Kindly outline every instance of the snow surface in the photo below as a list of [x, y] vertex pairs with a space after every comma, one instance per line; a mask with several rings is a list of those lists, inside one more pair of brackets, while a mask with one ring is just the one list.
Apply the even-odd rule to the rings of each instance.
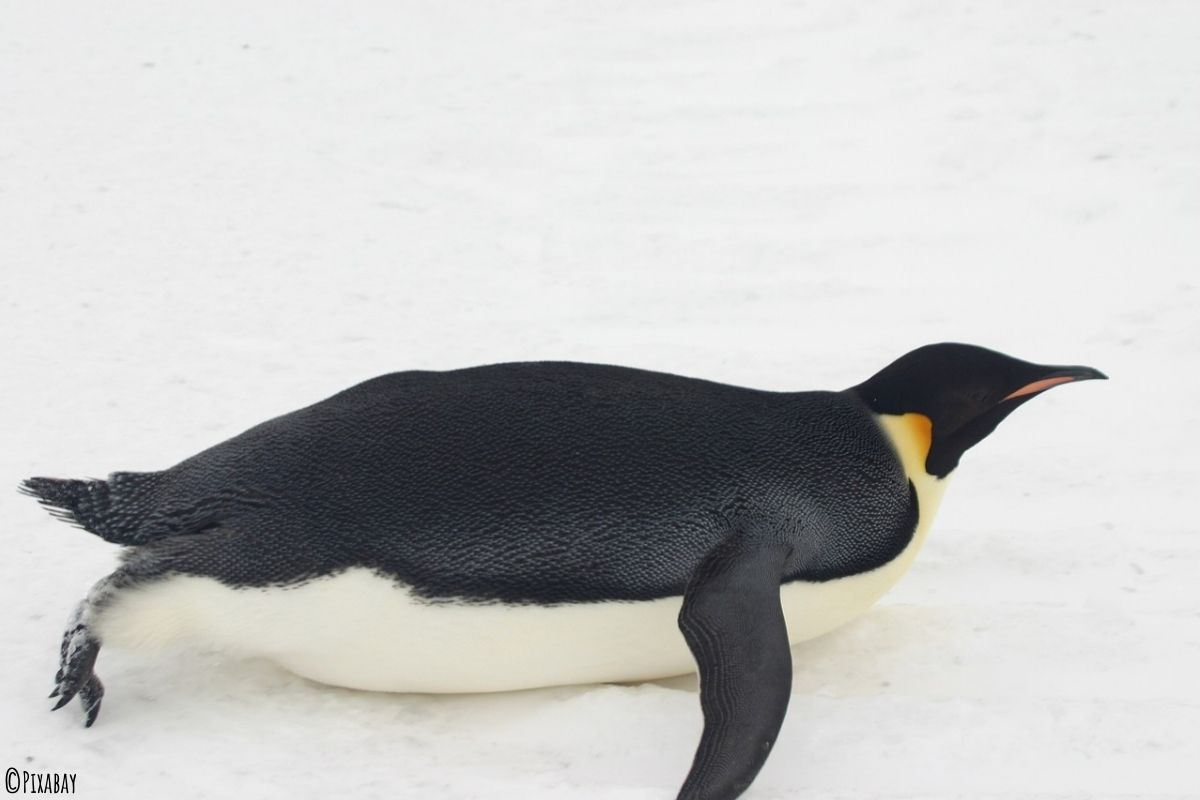
[[[795, 689], [783, 734], [748, 798], [1200, 798], [1200, 535], [1193, 511], [1199, 472], [1200, 6], [1193, 2], [657, 2], [153, 3], [12, 2], [0, 8], [1, 485], [35, 474], [82, 476], [164, 467], [249, 426], [382, 372], [550, 357], [626, 364], [770, 389], [843, 388], [922, 342], [961, 339], [1040, 361], [1094, 364], [1113, 380], [1054, 390], [1022, 409], [962, 463], [925, 551], [897, 589], [856, 624], [795, 649]], [[196, 651], [149, 657], [105, 649], [98, 666], [109, 692], [96, 727], [82, 729], [78, 708], [48, 713], [60, 631], [73, 604], [115, 563], [115, 549], [3, 491], [0, 768], [77, 772], [80, 797], [671, 798], [688, 767], [701, 724], [694, 679], [471, 696], [384, 695], [327, 688], [262, 664]]]

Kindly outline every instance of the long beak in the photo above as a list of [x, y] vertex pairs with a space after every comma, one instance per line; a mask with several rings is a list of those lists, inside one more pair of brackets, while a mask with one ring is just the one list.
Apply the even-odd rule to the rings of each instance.
[[1047, 367], [1048, 372], [1044, 376], [1025, 385], [1003, 398], [1001, 402], [1034, 394], [1060, 384], [1085, 380], [1097, 379], [1106, 380], [1107, 376], [1094, 368], [1082, 366], [1071, 366], [1069, 367]]

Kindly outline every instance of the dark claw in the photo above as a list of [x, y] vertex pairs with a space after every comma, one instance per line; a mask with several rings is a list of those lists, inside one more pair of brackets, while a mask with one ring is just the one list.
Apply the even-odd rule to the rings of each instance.
[[84, 708], [85, 718], [84, 727], [91, 727], [98, 715], [104, 693], [103, 685], [93, 672], [80, 691], [81, 702]]
[[101, 645], [91, 634], [86, 625], [74, 625], [65, 633], [61, 649], [61, 663], [56, 675], [56, 685], [49, 698], [59, 698], [51, 710], [57, 710], [65, 706], [78, 695], [85, 714], [85, 726], [90, 727], [96, 719], [104, 692], [103, 686], [92, 670]]

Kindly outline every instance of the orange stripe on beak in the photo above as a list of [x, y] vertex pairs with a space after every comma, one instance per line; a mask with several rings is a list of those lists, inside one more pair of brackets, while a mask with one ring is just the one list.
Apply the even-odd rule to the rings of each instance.
[[1035, 381], [1009, 394], [1001, 402], [1039, 392], [1060, 384], [1077, 380], [1072, 376], [1059, 376]]

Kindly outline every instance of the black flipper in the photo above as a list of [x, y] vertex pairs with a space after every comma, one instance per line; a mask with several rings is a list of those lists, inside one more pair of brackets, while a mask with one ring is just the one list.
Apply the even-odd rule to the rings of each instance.
[[785, 716], [791, 689], [792, 670], [790, 647], [779, 597], [780, 582], [791, 547], [780, 542], [761, 542], [745, 536], [736, 536], [719, 545], [700, 564], [686, 589], [678, 623], [699, 668], [701, 702], [705, 723], [693, 764], [678, 796], [679, 800], [731, 800], [741, 795], [754, 779], [769, 754]]

